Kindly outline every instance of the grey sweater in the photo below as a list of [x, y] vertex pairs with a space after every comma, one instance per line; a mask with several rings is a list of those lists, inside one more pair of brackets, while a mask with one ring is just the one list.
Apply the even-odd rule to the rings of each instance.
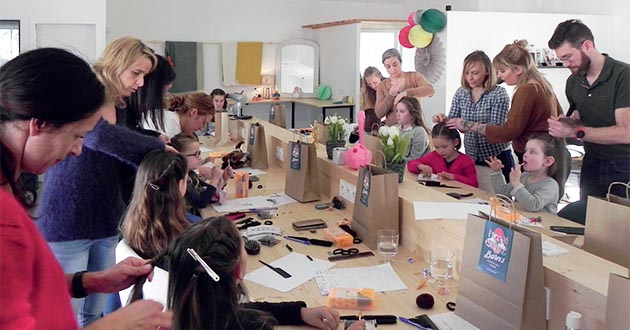
[[492, 171], [491, 176], [492, 184], [496, 193], [515, 197], [516, 200], [526, 211], [535, 212], [542, 210], [556, 215], [559, 196], [559, 185], [553, 178], [548, 177], [539, 182], [533, 183], [526, 182], [532, 173], [524, 172], [520, 179], [520, 183], [513, 188], [510, 184], [507, 184], [501, 171], [493, 172]]
[[414, 160], [419, 158], [426, 154], [430, 151], [429, 147], [428, 138], [426, 131], [420, 126], [415, 126], [411, 129], [403, 130], [401, 128], [401, 136], [411, 135], [409, 147], [405, 156], [405, 162], [409, 162], [410, 160]]

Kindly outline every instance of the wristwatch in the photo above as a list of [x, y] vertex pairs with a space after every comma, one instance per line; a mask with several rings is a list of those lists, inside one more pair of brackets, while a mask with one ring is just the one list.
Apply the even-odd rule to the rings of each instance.
[[580, 139], [584, 138], [585, 134], [585, 131], [583, 126], [578, 126], [575, 133], [576, 137], [576, 138]]

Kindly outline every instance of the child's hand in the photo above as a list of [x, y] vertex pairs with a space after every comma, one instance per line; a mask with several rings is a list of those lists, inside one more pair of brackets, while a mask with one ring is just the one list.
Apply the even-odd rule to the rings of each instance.
[[214, 163], [215, 159], [215, 157], [207, 156], [209, 157], [206, 157], [203, 161], [204, 165], [206, 163]]
[[513, 187], [517, 186], [520, 182], [520, 179], [522, 174], [521, 169], [521, 165], [523, 164], [517, 164], [510, 172], [510, 183]]
[[489, 159], [484, 161], [490, 166], [490, 168], [495, 172], [497, 172], [501, 170], [504, 166], [501, 161], [497, 157], [493, 156]]
[[223, 175], [222, 177], [225, 183], [226, 182], [227, 184], [228, 179], [229, 179], [233, 176], [234, 172], [234, 171], [230, 165], [223, 170]]
[[418, 169], [423, 176], [425, 177], [429, 177], [431, 176], [433, 172], [431, 167], [427, 165], [420, 164], [419, 166], [418, 164]]
[[454, 174], [443, 171], [444, 172], [440, 172], [442, 173], [437, 174], [439, 178], [449, 180], [454, 180]]

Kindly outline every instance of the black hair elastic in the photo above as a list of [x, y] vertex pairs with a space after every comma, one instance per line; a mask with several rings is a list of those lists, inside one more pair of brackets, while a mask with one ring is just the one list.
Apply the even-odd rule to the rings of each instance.
[[447, 302], [446, 307], [447, 309], [451, 311], [455, 311], [456, 305], [456, 303], [454, 302]]
[[273, 225], [273, 221], [269, 220], [265, 220], [267, 221], [264, 221], [264, 225]]

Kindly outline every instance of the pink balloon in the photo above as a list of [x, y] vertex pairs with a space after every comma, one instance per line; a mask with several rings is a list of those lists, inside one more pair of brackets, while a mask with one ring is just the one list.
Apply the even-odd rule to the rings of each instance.
[[416, 11], [414, 11], [410, 13], [408, 17], [408, 22], [410, 25], [411, 26], [417, 25], [419, 23], [415, 22], [414, 18], [415, 18]]
[[400, 31], [398, 37], [400, 43], [403, 47], [408, 48], [413, 48], [414, 46], [410, 43], [409, 38], [409, 33], [412, 27], [413, 26], [404, 26]]

